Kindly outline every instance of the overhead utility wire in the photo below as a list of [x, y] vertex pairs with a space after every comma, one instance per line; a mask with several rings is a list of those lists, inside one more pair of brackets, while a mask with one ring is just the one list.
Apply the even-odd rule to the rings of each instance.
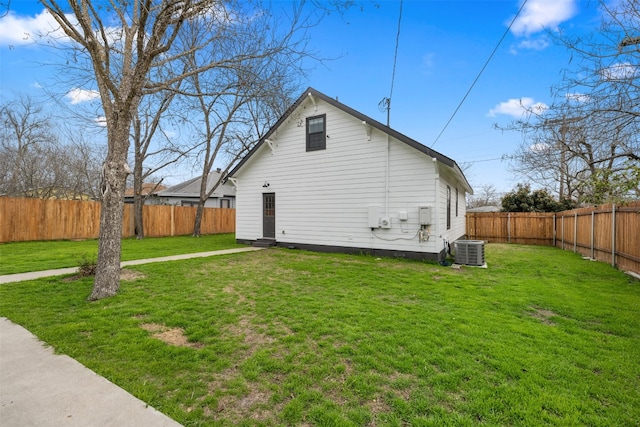
[[506, 37], [515, 21], [518, 17], [522, 11], [528, 0], [524, 0], [520, 8], [510, 23], [508, 27], [500, 39], [492, 52], [473, 82], [460, 102], [453, 113], [448, 120], [443, 128], [434, 141], [431, 146], [432, 147], [437, 143], [439, 139], [448, 127], [451, 122], [463, 104], [473, 88], [481, 76], [496, 52], [503, 41]]
[[392, 73], [390, 93], [388, 98], [383, 98], [378, 105], [381, 112], [386, 110], [387, 114], [387, 126], [391, 125], [390, 124], [390, 115], [391, 101], [393, 93], [394, 83], [395, 79], [396, 69], [398, 50], [402, 16], [403, 6], [403, 0], [400, 0], [400, 9], [397, 30]]

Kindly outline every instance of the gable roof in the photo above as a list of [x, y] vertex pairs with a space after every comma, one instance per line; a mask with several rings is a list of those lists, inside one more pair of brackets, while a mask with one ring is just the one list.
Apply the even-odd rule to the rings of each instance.
[[292, 105], [268, 132], [230, 172], [228, 176], [233, 176], [260, 148], [270, 136], [274, 134], [279, 127], [287, 120], [292, 113], [310, 97], [318, 98], [334, 107], [339, 109], [352, 116], [404, 143], [424, 154], [453, 169], [461, 178], [466, 188], [467, 192], [473, 194], [473, 191], [463, 172], [454, 160], [412, 139], [366, 115], [361, 113], [314, 89], [309, 87]]
[[[202, 181], [202, 177], [197, 177], [155, 193], [159, 197], [200, 197], [200, 186]], [[227, 184], [223, 181], [216, 189], [212, 195], [212, 197], [231, 196], [235, 196], [235, 187], [231, 185]], [[207, 191], [209, 191], [218, 181], [222, 173], [216, 171], [209, 172], [207, 183]]]

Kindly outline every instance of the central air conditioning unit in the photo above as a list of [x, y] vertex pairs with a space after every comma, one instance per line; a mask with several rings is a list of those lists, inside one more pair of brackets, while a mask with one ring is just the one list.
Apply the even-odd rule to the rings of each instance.
[[456, 264], [475, 266], [482, 266], [485, 264], [484, 251], [484, 241], [476, 240], [459, 240], [454, 242], [455, 248], [455, 260]]

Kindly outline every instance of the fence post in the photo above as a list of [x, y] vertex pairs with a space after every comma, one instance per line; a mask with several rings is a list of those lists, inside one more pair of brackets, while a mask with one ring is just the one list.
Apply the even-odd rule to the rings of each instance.
[[175, 234], [175, 205], [173, 204], [172, 203], [170, 212], [171, 224], [171, 236], [174, 236]]
[[134, 208], [128, 207], [129, 213], [130, 223], [129, 234], [126, 236], [129, 237], [137, 236], [135, 225], [135, 204], [133, 205], [129, 204], [125, 204], [125, 206], [131, 206]]
[[556, 213], [554, 213], [553, 218], [553, 246], [556, 247], [557, 226], [557, 217]]
[[565, 250], [564, 225], [564, 215], [563, 213], [561, 220], [561, 225], [562, 229], [561, 238], [562, 244], [561, 246], [562, 250]]
[[594, 230], [595, 212], [596, 211], [592, 210], [591, 215], [591, 225], [590, 244], [591, 250], [590, 254], [590, 258], [594, 260]]
[[616, 213], [615, 204], [616, 203], [612, 204], [612, 257], [611, 264], [615, 269], [615, 255], [616, 251], [615, 247], [616, 239]]
[[508, 222], [507, 226], [508, 236], [508, 243], [511, 243], [511, 220], [510, 222], [511, 216], [509, 211], [508, 216]]
[[577, 221], [578, 215], [577, 217], [577, 212], [574, 212], [574, 248], [573, 250], [575, 254], [577, 251]]

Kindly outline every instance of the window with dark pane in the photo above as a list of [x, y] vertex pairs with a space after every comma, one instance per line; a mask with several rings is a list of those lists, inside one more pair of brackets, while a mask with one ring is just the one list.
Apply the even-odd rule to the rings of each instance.
[[306, 120], [307, 127], [306, 140], [306, 150], [308, 151], [321, 150], [326, 148], [326, 130], [325, 121], [326, 115], [311, 117]]

